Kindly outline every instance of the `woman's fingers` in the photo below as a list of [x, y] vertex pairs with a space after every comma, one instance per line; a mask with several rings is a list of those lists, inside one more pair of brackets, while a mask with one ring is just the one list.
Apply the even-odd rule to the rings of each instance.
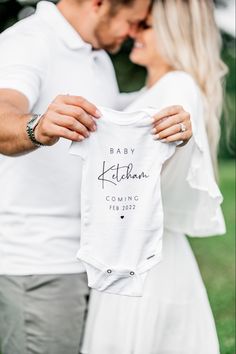
[[161, 140], [159, 141], [167, 143], [176, 142], [183, 142], [180, 144], [176, 146], [179, 147], [183, 146], [187, 143], [189, 139], [188, 140], [188, 135], [185, 135], [185, 133], [176, 133], [178, 134], [174, 134], [167, 137], [168, 138], [159, 139], [154, 137], [155, 140]]
[[[183, 139], [187, 139], [191, 137], [192, 133], [191, 132], [191, 126], [190, 122], [182, 123], [175, 124], [175, 121], [174, 121], [166, 123], [164, 126], [161, 127], [161, 128], [157, 126], [154, 127], [152, 131], [155, 140], [161, 140], [169, 137], [176, 134], [182, 134]], [[186, 129], [185, 130], [185, 131], [182, 130]]]
[[174, 125], [179, 125], [177, 124], [188, 122], [188, 119], [184, 118], [186, 117], [182, 115], [184, 114], [177, 114], [175, 115], [166, 117], [159, 120], [153, 124], [154, 128], [156, 128], [157, 132], [160, 132], [164, 130], [173, 126]]
[[186, 144], [192, 136], [192, 129], [191, 125], [190, 114], [185, 111], [181, 106], [173, 106], [164, 109], [157, 114], [153, 118], [153, 125], [152, 134], [154, 135], [154, 139], [159, 140], [165, 140], [166, 142], [170, 142], [182, 140]]
[[188, 113], [184, 111], [183, 107], [178, 105], [173, 105], [175, 106], [170, 106], [163, 109], [159, 112], [153, 116], [154, 124], [163, 119], [168, 118], [171, 116], [177, 115], [178, 114], [182, 114], [183, 112]]

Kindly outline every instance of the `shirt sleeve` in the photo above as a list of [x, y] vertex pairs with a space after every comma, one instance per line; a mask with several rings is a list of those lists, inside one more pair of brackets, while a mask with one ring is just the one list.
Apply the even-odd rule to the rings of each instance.
[[25, 33], [20, 31], [18, 32], [13, 27], [0, 35], [0, 88], [13, 89], [18, 91], [25, 95], [29, 102], [29, 108], [31, 111], [39, 96], [43, 78], [46, 74], [48, 65], [48, 50], [45, 46], [45, 40], [41, 37], [32, 33]]

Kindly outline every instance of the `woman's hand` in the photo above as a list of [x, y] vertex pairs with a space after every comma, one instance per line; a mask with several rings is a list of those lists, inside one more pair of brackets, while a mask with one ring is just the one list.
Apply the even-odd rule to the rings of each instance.
[[180, 146], [184, 145], [189, 141], [192, 136], [192, 129], [190, 117], [190, 114], [184, 110], [182, 106], [171, 106], [162, 110], [153, 117], [154, 120], [153, 124], [153, 128], [152, 132], [155, 140], [160, 140], [164, 142], [169, 142], [184, 141]]

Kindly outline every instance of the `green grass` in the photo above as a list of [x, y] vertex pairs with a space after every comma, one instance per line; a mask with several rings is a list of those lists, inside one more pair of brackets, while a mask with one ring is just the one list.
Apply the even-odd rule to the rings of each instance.
[[190, 241], [198, 261], [203, 278], [206, 285], [216, 324], [221, 347], [221, 354], [234, 354], [235, 352], [235, 293], [235, 231], [235, 166], [233, 160], [222, 160], [220, 163], [220, 184], [221, 190], [224, 196], [223, 211], [225, 216], [227, 228], [227, 234], [224, 236], [201, 239], [194, 239]]

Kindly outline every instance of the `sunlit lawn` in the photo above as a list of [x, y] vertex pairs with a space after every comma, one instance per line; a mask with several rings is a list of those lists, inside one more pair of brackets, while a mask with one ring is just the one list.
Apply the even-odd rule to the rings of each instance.
[[233, 160], [224, 160], [220, 162], [220, 182], [221, 188], [224, 198], [223, 208], [227, 226], [227, 232], [226, 236], [201, 239], [195, 239], [191, 241], [195, 254], [198, 260], [199, 264], [207, 289], [215, 318], [221, 346], [221, 354], [235, 354], [235, 336], [234, 332], [235, 328], [234, 294], [235, 288], [235, 271], [234, 269], [235, 259], [235, 184], [234, 180], [235, 174], [235, 168]]

